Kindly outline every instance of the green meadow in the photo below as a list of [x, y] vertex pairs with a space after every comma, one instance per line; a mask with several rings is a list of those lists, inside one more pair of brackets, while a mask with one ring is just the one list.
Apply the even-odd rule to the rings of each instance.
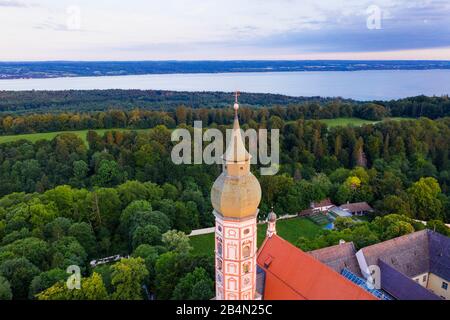
[[[79, 131], [62, 131], [54, 132], [40, 133], [24, 134], [16, 135], [0, 136], [0, 143], [12, 142], [19, 140], [27, 140], [33, 142], [40, 140], [51, 140], [57, 136], [61, 134], [68, 133], [72, 133], [80, 137], [84, 141], [86, 142], [87, 134], [88, 130], [81, 130]], [[108, 131], [118, 131], [116, 130], [125, 131], [131, 131], [131, 129], [95, 129], [96, 132], [101, 135]], [[148, 129], [138, 129], [134, 131], [144, 131]]]
[[[314, 238], [323, 229], [307, 218], [290, 218], [292, 219], [281, 220], [277, 221], [277, 234], [279, 235], [284, 239], [294, 244], [300, 236], [308, 238]], [[194, 236], [190, 237], [190, 242], [193, 247], [193, 254], [213, 254], [214, 250], [214, 232], [209, 234]], [[266, 224], [259, 224], [257, 237], [258, 241], [258, 248], [261, 245], [265, 237], [267, 226]]]
[[[360, 126], [368, 124], [372, 124], [380, 122], [380, 121], [375, 121], [357, 118], [336, 118], [332, 119], [320, 119], [319, 121], [324, 123], [328, 126], [330, 127], [345, 126], [351, 125], [352, 126]], [[381, 121], [394, 121], [410, 120], [414, 120], [413, 118], [391, 117], [390, 118], [386, 118]]]
[[[28, 141], [35, 142], [39, 140], [50, 140], [60, 134], [65, 133], [71, 133], [75, 134], [81, 138], [82, 140], [86, 141], [86, 138], [88, 130], [81, 130], [79, 131], [62, 131], [56, 132], [38, 133], [26, 134], [14, 135], [0, 136], [0, 143], [12, 142], [23, 139]], [[326, 124], [330, 127], [343, 126], [351, 125], [354, 126], [361, 126], [361, 125], [377, 123], [379, 121], [373, 121], [357, 118], [337, 118], [333, 119], [324, 119], [318, 120]], [[93, 130], [102, 135], [107, 131], [121, 130], [122, 131], [129, 131], [132, 129], [122, 129], [99, 129]], [[393, 117], [384, 119], [383, 121], [392, 120], [396, 121], [405, 120], [411, 120], [411, 118], [397, 118]], [[149, 129], [139, 129], [135, 131], [144, 131]]]

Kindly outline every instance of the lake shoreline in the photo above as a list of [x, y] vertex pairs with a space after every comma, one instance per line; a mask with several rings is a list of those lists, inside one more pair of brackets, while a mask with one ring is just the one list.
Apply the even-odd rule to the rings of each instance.
[[292, 73], [305, 73], [328, 72], [351, 72], [353, 73], [369, 71], [422, 71], [445, 70], [450, 70], [450, 68], [427, 68], [419, 69], [421, 68], [413, 69], [366, 69], [344, 70], [329, 70], [325, 69], [307, 70], [271, 70], [269, 71], [265, 70], [243, 71], [219, 71], [205, 72], [201, 71], [195, 72], [160, 72], [115, 74], [87, 75], [73, 75], [57, 76], [35, 77], [20, 77], [4, 78], [0, 76], [0, 81], [15, 80], [35, 80], [54, 79], [77, 78], [93, 78], [116, 77], [138, 76], [161, 75], [190, 75], [213, 74], [243, 74], [247, 73], [251, 74], [256, 73], [254, 74]]
[[0, 61], [0, 79], [45, 79], [69, 77], [106, 76], [141, 75], [170, 74], [230, 73], [243, 72], [303, 72], [326, 71], [411, 70], [417, 70], [450, 69], [450, 60], [444, 60], [322, 60], [268, 60], [260, 59], [258, 60], [160, 60], [126, 61]]
[[296, 97], [339, 97], [361, 101], [386, 100], [398, 99], [421, 95], [432, 96], [450, 95], [450, 88], [445, 84], [450, 83], [450, 69], [428, 69], [426, 70], [377, 70], [345, 71], [287, 71], [253, 72], [192, 73], [131, 75], [109, 76], [67, 77], [57, 78], [0, 80], [0, 91], [21, 91], [102, 90], [115, 89], [160, 90], [198, 92], [232, 92], [236, 90], [251, 93], [263, 93], [278, 94]]

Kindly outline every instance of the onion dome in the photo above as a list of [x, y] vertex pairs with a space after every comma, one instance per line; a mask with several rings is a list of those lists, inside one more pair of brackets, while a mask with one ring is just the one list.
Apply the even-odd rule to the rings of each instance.
[[247, 152], [242, 137], [238, 119], [238, 112], [239, 106], [237, 102], [234, 104], [235, 114], [233, 128], [229, 144], [223, 156], [224, 165], [222, 174], [217, 178], [212, 187], [211, 194], [211, 202], [216, 212], [226, 218], [238, 219], [256, 216], [261, 198], [261, 188], [259, 183], [255, 176], [250, 172], [250, 165], [251, 155]]

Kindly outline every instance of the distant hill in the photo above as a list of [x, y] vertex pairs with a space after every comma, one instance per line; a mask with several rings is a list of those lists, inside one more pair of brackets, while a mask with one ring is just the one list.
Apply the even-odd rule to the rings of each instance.
[[256, 61], [246, 60], [234, 61], [104, 61], [92, 62], [70, 61], [30, 62], [0, 62], [0, 79], [39, 78], [71, 77], [88, 76], [106, 76], [129, 75], [185, 73], [216, 73], [239, 72], [278, 72], [301, 71], [348, 71], [371, 70], [415, 70], [438, 69], [450, 69], [450, 61], [352, 61], [336, 60], [280, 61], [260, 60]]

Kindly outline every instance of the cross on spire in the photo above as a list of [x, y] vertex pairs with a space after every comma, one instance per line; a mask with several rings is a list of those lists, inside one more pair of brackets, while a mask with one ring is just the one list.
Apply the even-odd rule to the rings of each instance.
[[235, 94], [235, 103], [233, 107], [235, 111], [235, 120], [236, 120], [238, 116], [237, 114], [239, 107], [238, 100], [238, 96], [240, 95], [239, 91], [236, 91]]
[[240, 92], [238, 91], [236, 91], [235, 94], [235, 103], [238, 103], [238, 97], [240, 96]]

